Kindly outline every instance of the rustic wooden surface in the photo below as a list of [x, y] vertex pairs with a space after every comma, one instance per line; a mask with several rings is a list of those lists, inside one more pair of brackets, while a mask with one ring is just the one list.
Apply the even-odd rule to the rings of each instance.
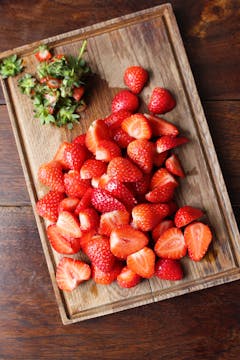
[[[0, 359], [78, 359], [117, 359], [128, 358], [139, 359], [143, 358], [156, 359], [238, 359], [240, 347], [240, 308], [239, 304], [240, 284], [237, 282], [143, 307], [65, 327], [61, 325], [38, 235], [28, 197], [5, 105], [0, 107], [1, 126], [0, 155], [1, 182], [0, 195], [1, 202], [0, 223], [1, 270], [0, 285]], [[213, 139], [236, 216], [240, 216], [239, 179], [239, 155], [240, 151], [239, 138], [239, 68], [237, 56], [237, 42], [239, 38], [238, 15], [239, 1], [179, 1], [172, 2], [204, 107]], [[29, 1], [1, 1], [0, 6], [1, 17], [0, 24], [0, 51], [5, 50], [46, 37], [162, 3], [161, 1], [105, 1], [103, 6], [101, 2], [92, 1], [90, 6], [88, 1], [52, 1], [46, 20], [45, 10], [47, 1], [42, 0], [37, 2], [31, 2], [31, 12], [28, 13]], [[54, 18], [54, 26], [49, 27], [49, 23], [53, 23]]]

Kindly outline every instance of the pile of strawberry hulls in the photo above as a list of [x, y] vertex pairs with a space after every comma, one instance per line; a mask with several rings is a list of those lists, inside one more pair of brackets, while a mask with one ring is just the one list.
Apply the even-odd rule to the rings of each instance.
[[155, 115], [169, 112], [176, 104], [174, 99], [168, 89], [154, 88], [148, 107], [151, 114], [136, 113], [139, 105], [138, 94], [148, 79], [147, 71], [139, 67], [132, 67], [126, 70], [124, 78], [126, 84], [131, 90], [120, 91], [112, 100], [112, 113], [103, 120], [95, 120], [90, 126], [86, 134], [81, 134], [70, 143], [66, 142], [62, 143], [52, 161], [40, 167], [38, 175], [39, 181], [52, 189], [37, 204], [38, 214], [54, 223], [47, 227], [47, 236], [54, 250], [61, 254], [71, 255], [83, 251], [90, 260], [86, 262], [63, 256], [57, 267], [56, 278], [60, 290], [70, 291], [74, 289], [82, 282], [92, 277], [97, 284], [109, 284], [116, 280], [121, 287], [129, 288], [138, 284], [142, 278], [150, 279], [153, 275], [166, 280], [180, 280], [183, 276], [183, 271], [179, 260], [187, 254], [194, 261], [202, 260], [212, 239], [212, 235], [208, 226], [197, 220], [203, 216], [203, 211], [189, 206], [178, 208], [173, 199], [175, 190], [178, 186], [177, 177], [185, 177], [178, 155], [169, 152], [174, 148], [188, 142], [187, 138], [179, 135], [177, 127], [166, 120]]

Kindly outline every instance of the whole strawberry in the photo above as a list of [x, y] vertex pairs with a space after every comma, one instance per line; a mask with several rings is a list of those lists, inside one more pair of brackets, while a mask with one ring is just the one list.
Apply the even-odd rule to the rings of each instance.
[[116, 94], [112, 101], [112, 112], [115, 112], [121, 110], [125, 110], [131, 112], [136, 112], [139, 106], [139, 100], [137, 96], [131, 92], [127, 90], [122, 90]]
[[124, 75], [124, 82], [127, 87], [135, 94], [139, 94], [142, 90], [148, 79], [148, 72], [140, 66], [131, 66], [126, 69]]
[[154, 114], [162, 114], [166, 113], [170, 111], [176, 106], [176, 102], [171, 93], [166, 89], [158, 87], [155, 87], [151, 95], [150, 100], [148, 106], [149, 111], [153, 113]]

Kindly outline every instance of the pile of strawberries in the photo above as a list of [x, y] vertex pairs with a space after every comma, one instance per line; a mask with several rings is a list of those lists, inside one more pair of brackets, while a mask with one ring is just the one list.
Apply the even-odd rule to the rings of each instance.
[[129, 288], [138, 284], [142, 278], [150, 278], [155, 275], [161, 279], [172, 280], [179, 280], [184, 276], [179, 260], [187, 254], [193, 261], [200, 261], [205, 254], [213, 236], [208, 226], [197, 220], [203, 216], [203, 211], [189, 206], [178, 208], [173, 199], [175, 190], [178, 186], [177, 178], [185, 175], [178, 156], [168, 151], [188, 142], [187, 138], [179, 135], [177, 127], [166, 120], [156, 116], [172, 110], [176, 104], [175, 100], [168, 90], [161, 88], [154, 88], [148, 106], [150, 114], [137, 113], [139, 102], [138, 95], [148, 80], [148, 73], [142, 67], [132, 66], [125, 71], [124, 80], [130, 90], [121, 90], [112, 101], [112, 113], [104, 119], [93, 121], [86, 134], [81, 134], [70, 143], [66, 142], [62, 143], [52, 161], [41, 166], [38, 173], [39, 181], [51, 189], [37, 204], [37, 212], [52, 223], [47, 228], [47, 235], [53, 249], [61, 254], [70, 255], [83, 251], [87, 256], [86, 262], [63, 256], [57, 267], [56, 278], [59, 288], [66, 291], [74, 290], [82, 281], [92, 278], [99, 284], [109, 284], [116, 280], [121, 287]]

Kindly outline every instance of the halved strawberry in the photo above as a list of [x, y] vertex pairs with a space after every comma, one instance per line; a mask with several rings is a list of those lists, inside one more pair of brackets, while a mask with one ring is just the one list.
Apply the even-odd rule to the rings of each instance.
[[59, 215], [57, 220], [57, 224], [58, 228], [63, 235], [64, 236], [70, 237], [77, 238], [81, 237], [82, 233], [80, 229], [79, 221], [77, 219], [73, 214], [67, 211], [62, 211]]
[[119, 146], [114, 142], [110, 140], [101, 140], [97, 145], [96, 149], [95, 156], [97, 160], [101, 160], [107, 162], [111, 161], [113, 158], [121, 156], [121, 150]]
[[172, 184], [172, 186], [177, 187], [178, 185], [178, 183], [174, 177], [169, 173], [167, 169], [163, 168], [160, 168], [153, 174], [150, 185], [150, 189], [152, 190], [158, 187], [160, 187], [167, 184]]
[[42, 62], [50, 60], [52, 57], [52, 56], [47, 46], [48, 45], [42, 44], [44, 45], [40, 45], [37, 50], [35, 54], [36, 59], [40, 62]]
[[145, 247], [140, 250], [132, 254], [127, 257], [127, 266], [134, 272], [140, 276], [144, 278], [151, 278], [154, 274], [155, 268], [154, 270], [155, 264], [155, 254], [153, 250], [147, 247]]
[[85, 91], [84, 85], [83, 87], [82, 85], [78, 87], [74, 87], [73, 89], [73, 93], [72, 97], [77, 101], [81, 101], [80, 100], [82, 97]]
[[118, 111], [120, 110], [124, 110], [128, 111], [132, 113], [136, 111], [138, 109], [139, 105], [139, 101], [138, 97], [134, 94], [127, 90], [121, 90], [115, 95], [112, 101], [112, 111], [113, 113]]
[[99, 119], [94, 121], [93, 121], [88, 130], [86, 134], [86, 136], [85, 143], [88, 149], [94, 154], [95, 154], [98, 143], [102, 140], [110, 140], [110, 135], [108, 126], [107, 126], [103, 120]]
[[131, 114], [131, 112], [123, 109], [109, 115], [109, 116], [104, 119], [104, 121], [107, 126], [111, 128], [111, 130], [117, 129], [122, 126], [121, 125], [124, 119], [130, 116]]
[[91, 200], [92, 204], [96, 210], [102, 212], [102, 213], [117, 210], [126, 210], [124, 205], [118, 200], [114, 197], [108, 192], [102, 189], [93, 189], [92, 193], [92, 197]]
[[75, 197], [66, 197], [68, 198], [64, 198], [59, 205], [59, 212], [64, 211], [74, 212], [79, 202], [79, 198]]
[[117, 158], [112, 159], [109, 164], [107, 169], [107, 173], [111, 178], [115, 178], [120, 181], [123, 182], [133, 182], [137, 181], [141, 179], [143, 175], [141, 171], [129, 160], [125, 158], [119, 157], [115, 157]]
[[63, 198], [64, 198], [64, 194], [51, 190], [49, 192], [40, 199], [38, 201], [36, 205], [36, 208], [39, 215], [49, 220], [49, 221], [56, 222], [58, 217], [59, 211], [59, 205]]
[[156, 243], [154, 248], [155, 252], [159, 257], [171, 259], [179, 259], [186, 255], [187, 249], [187, 247], [181, 230], [177, 228], [173, 227], [164, 232], [158, 239]]
[[90, 179], [94, 177], [99, 177], [106, 172], [107, 168], [107, 164], [103, 161], [94, 159], [87, 159], [83, 164], [80, 171], [80, 177], [83, 179]]
[[156, 187], [145, 195], [146, 200], [152, 203], [157, 203], [161, 202], [162, 203], [169, 202], [173, 197], [175, 189], [175, 185], [172, 183], [170, 182], [166, 184], [161, 186]]
[[139, 180], [135, 182], [130, 183], [128, 184], [129, 186], [130, 184], [132, 192], [138, 196], [140, 195], [144, 195], [148, 192], [150, 184], [151, 176], [150, 174], [144, 174], [142, 178]]
[[86, 280], [90, 279], [91, 275], [91, 271], [90, 266], [82, 261], [73, 259], [71, 258], [63, 257], [60, 261], [57, 267], [56, 274], [56, 279], [58, 286], [61, 290], [67, 291], [71, 291], [75, 289], [81, 283]]
[[130, 143], [127, 148], [127, 153], [131, 160], [138, 165], [141, 170], [145, 173], [150, 173], [152, 169], [153, 165], [153, 156], [154, 148], [152, 142], [142, 139], [140, 140], [135, 140]]
[[132, 211], [133, 225], [137, 228], [143, 231], [151, 231], [164, 217], [168, 216], [168, 205], [166, 204], [152, 204], [146, 203], [144, 204], [140, 204], [134, 207]]
[[159, 117], [148, 114], [144, 114], [144, 115], [148, 120], [152, 130], [152, 135], [153, 137], [157, 137], [165, 135], [177, 136], [179, 133], [179, 131], [176, 126], [164, 119]]
[[114, 211], [103, 213], [100, 218], [99, 234], [107, 236], [110, 236], [111, 232], [119, 225], [124, 225], [129, 224], [130, 218], [130, 214], [125, 210], [114, 210]]
[[127, 148], [128, 144], [135, 139], [132, 137], [125, 131], [121, 128], [117, 128], [119, 129], [113, 129], [112, 131], [112, 135], [113, 139], [120, 148]]
[[175, 137], [167, 135], [159, 138], [156, 142], [156, 148], [158, 153], [161, 153], [166, 151], [184, 144], [188, 142], [189, 140], [185, 137], [183, 136]]
[[67, 237], [63, 236], [61, 232], [59, 230], [56, 224], [52, 224], [47, 227], [47, 236], [54, 250], [61, 254], [74, 254], [79, 252], [81, 247], [80, 240], [79, 238], [75, 238]]
[[163, 114], [170, 111], [176, 106], [176, 102], [169, 90], [159, 87], [155, 87], [157, 88], [154, 88], [149, 101], [148, 107], [149, 111], [155, 114]]
[[68, 169], [68, 163], [67, 163], [64, 155], [65, 151], [70, 144], [71, 143], [65, 142], [64, 142], [60, 144], [55, 155], [53, 159], [54, 161], [58, 161], [62, 166], [64, 169]]
[[82, 197], [78, 204], [78, 205], [75, 210], [75, 214], [77, 214], [78, 215], [80, 211], [85, 209], [91, 207], [92, 203], [91, 204], [92, 194], [93, 189], [92, 188], [88, 188], [85, 193]]
[[183, 271], [181, 266], [180, 261], [171, 259], [160, 259], [156, 262], [155, 269], [155, 275], [159, 278], [165, 280], [169, 280], [174, 281], [181, 280], [183, 277]]
[[106, 272], [104, 272], [94, 265], [92, 265], [92, 277], [93, 279], [97, 284], [108, 285], [110, 284], [117, 279], [117, 277], [120, 273], [123, 267], [123, 263], [120, 261], [115, 261], [115, 262], [111, 270]]
[[120, 287], [126, 288], [130, 288], [136, 286], [141, 281], [141, 277], [126, 266], [125, 266], [117, 277], [117, 282]]
[[123, 130], [127, 132], [129, 136], [130, 136], [136, 139], [144, 139], [148, 140], [151, 138], [152, 134], [151, 128], [147, 119], [144, 115], [140, 113], [136, 113], [127, 118], [123, 121], [121, 126]]
[[157, 153], [156, 150], [156, 146], [153, 148], [155, 148], [153, 158], [153, 165], [157, 167], [158, 167], [162, 166], [166, 159], [167, 159], [168, 155], [168, 151], [166, 151], [161, 153]]
[[205, 214], [200, 209], [189, 206], [186, 206], [179, 208], [175, 215], [174, 220], [176, 227], [180, 228], [181, 227], [185, 226], [203, 216]]
[[85, 209], [80, 211], [79, 213], [80, 227], [81, 231], [84, 231], [97, 230], [99, 226], [99, 216], [95, 209], [91, 208], [87, 208]]
[[173, 154], [166, 160], [165, 165], [168, 171], [174, 175], [176, 175], [180, 177], [185, 177], [185, 175], [179, 159], [177, 155]]
[[82, 179], [80, 178], [79, 171], [74, 170], [70, 170], [68, 173], [64, 174], [64, 179], [65, 191], [68, 196], [81, 198], [85, 193], [91, 185], [90, 184], [90, 180], [88, 179]]
[[144, 86], [148, 80], [148, 73], [145, 69], [140, 66], [131, 66], [127, 68], [124, 73], [124, 82], [127, 87], [135, 94], [139, 94], [142, 90]]
[[77, 137], [73, 139], [72, 143], [76, 144], [74, 143], [76, 143], [80, 145], [85, 146], [86, 133], [84, 133], [77, 136]]
[[161, 235], [167, 230], [172, 227], [174, 227], [174, 222], [171, 220], [162, 220], [152, 231], [152, 237], [155, 243]]
[[87, 150], [85, 146], [80, 145], [76, 143], [72, 143], [70, 144], [69, 144], [65, 147], [63, 155], [64, 159], [64, 164], [66, 165], [67, 169], [75, 170], [79, 171], [82, 165], [86, 159], [87, 157]]
[[96, 233], [95, 230], [91, 230], [88, 232], [83, 232], [83, 233], [80, 239], [80, 243], [82, 251], [86, 254], [87, 249], [88, 245], [92, 238]]
[[133, 228], [132, 226], [128, 225], [123, 225], [118, 227], [111, 232], [110, 239], [110, 247], [111, 251], [117, 258], [126, 259], [128, 255], [132, 254], [146, 246], [148, 243], [148, 237], [142, 232]]
[[205, 255], [212, 240], [212, 234], [210, 228], [206, 225], [200, 222], [194, 222], [186, 227], [184, 234], [185, 241], [188, 249], [188, 253], [190, 258], [195, 261], [200, 261], [204, 256]]
[[110, 249], [109, 239], [107, 237], [100, 235], [94, 235], [87, 243], [85, 247], [85, 251], [90, 260], [91, 260], [92, 264], [104, 272], [109, 272], [113, 267], [115, 262], [115, 258]]
[[53, 190], [60, 192], [64, 192], [65, 191], [64, 187], [63, 178], [62, 166], [59, 162], [55, 161], [50, 161], [52, 162], [46, 163], [41, 165], [38, 171], [38, 179], [43, 185], [50, 187], [52, 191]]
[[131, 211], [133, 207], [137, 204], [137, 201], [130, 190], [122, 183], [116, 179], [112, 178], [114, 179], [111, 179], [102, 187], [106, 190], [125, 205], [127, 209]]

